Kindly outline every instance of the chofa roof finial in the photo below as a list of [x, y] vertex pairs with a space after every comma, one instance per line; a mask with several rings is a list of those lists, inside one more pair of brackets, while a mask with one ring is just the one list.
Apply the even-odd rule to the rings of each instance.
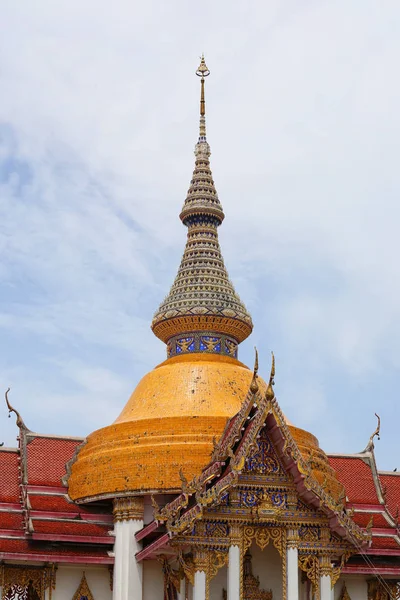
[[380, 439], [380, 423], [381, 423], [379, 415], [376, 412], [375, 415], [376, 416], [378, 421], [377, 426], [375, 430], [371, 436], [370, 435], [369, 441], [364, 451], [364, 452], [368, 452], [373, 450], [374, 448], [374, 439], [376, 436], [379, 441]]
[[258, 358], [258, 352], [256, 346], [255, 348], [255, 360], [254, 365], [252, 383], [251, 381], [250, 389], [253, 394], [255, 394], [258, 390], [259, 389], [257, 380], [258, 374], [259, 365]]
[[8, 397], [8, 393], [10, 392], [10, 388], [8, 388], [5, 393], [5, 397], [6, 403], [9, 413], [9, 417], [11, 416], [11, 412], [14, 412], [16, 416], [16, 423], [19, 428], [22, 429], [28, 430], [20, 414], [10, 403]]
[[267, 389], [267, 396], [273, 400], [274, 396], [273, 386], [275, 383], [274, 379], [275, 375], [275, 357], [273, 351], [271, 351], [272, 359], [270, 375], [270, 377]]

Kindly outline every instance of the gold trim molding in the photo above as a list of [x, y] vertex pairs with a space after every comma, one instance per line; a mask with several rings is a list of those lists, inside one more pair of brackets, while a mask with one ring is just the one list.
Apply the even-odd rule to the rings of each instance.
[[143, 520], [144, 514], [144, 498], [141, 496], [131, 496], [127, 497], [118, 498], [114, 499], [113, 513], [114, 517], [114, 522], [129, 520]]

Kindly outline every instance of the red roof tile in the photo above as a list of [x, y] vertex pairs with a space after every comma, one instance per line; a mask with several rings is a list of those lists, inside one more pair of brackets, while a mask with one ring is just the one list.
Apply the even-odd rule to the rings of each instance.
[[49, 485], [47, 486], [61, 485], [61, 479], [66, 473], [65, 465], [72, 457], [76, 448], [81, 443], [76, 440], [68, 440], [60, 438], [32, 437], [28, 436], [27, 453], [27, 461], [28, 483], [31, 485]]
[[391, 537], [381, 536], [373, 536], [372, 539], [372, 548], [387, 549], [396, 549], [400, 551], [400, 546], [397, 542], [396, 540]]
[[359, 458], [329, 456], [329, 463], [336, 472], [338, 479], [344, 486], [350, 503], [369, 504], [379, 504], [371, 469], [364, 461]]
[[358, 525], [365, 528], [369, 523], [372, 516], [373, 520], [373, 527], [384, 528], [391, 528], [388, 522], [385, 518], [382, 513], [373, 513], [363, 512], [361, 513], [355, 512], [352, 518]]
[[379, 474], [380, 480], [383, 488], [386, 493], [386, 504], [393, 518], [400, 509], [400, 476], [393, 474]]
[[33, 494], [29, 493], [29, 499], [32, 510], [38, 510], [60, 512], [70, 512], [75, 513], [84, 512], [79, 506], [75, 504], [68, 501], [64, 496], [58, 495], [53, 495]]
[[[67, 521], [43, 520], [33, 519], [33, 525], [35, 533], [50, 533], [66, 535], [93, 536], [107, 536], [111, 526], [105, 525], [106, 526], [88, 523], [83, 523], [80, 521]], [[110, 543], [113, 543], [113, 538], [110, 536]]]
[[0, 512], [0, 529], [7, 529], [14, 530], [18, 529], [22, 531], [23, 529], [23, 517], [22, 513], [8, 512]]
[[19, 455], [17, 451], [14, 452], [6, 451], [0, 449], [0, 502], [19, 502], [19, 475], [18, 466]]
[[68, 545], [64, 543], [59, 546], [57, 545], [40, 542], [33, 542], [26, 540], [17, 540], [0, 538], [0, 559], [2, 558], [2, 554], [8, 553], [33, 554], [48, 554], [78, 556], [108, 556], [107, 551], [108, 546], [96, 546], [78, 547], [75, 545]]

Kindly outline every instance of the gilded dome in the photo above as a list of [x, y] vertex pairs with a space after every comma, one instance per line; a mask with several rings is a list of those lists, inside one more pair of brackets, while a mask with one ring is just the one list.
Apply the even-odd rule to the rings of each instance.
[[[69, 495], [74, 500], [91, 500], [101, 497], [113, 497], [128, 493], [161, 492], [171, 492], [179, 490], [181, 485], [179, 474], [180, 467], [188, 479], [199, 473], [209, 461], [213, 447], [213, 437], [219, 438], [228, 419], [238, 411], [248, 391], [253, 374], [251, 370], [234, 358], [215, 354], [184, 354], [167, 360], [144, 376], [137, 386], [125, 407], [114, 423], [89, 435], [86, 443], [80, 450], [77, 461], [73, 464], [69, 481]], [[260, 391], [266, 391], [266, 383], [259, 377]]]
[[[252, 371], [236, 359], [215, 354], [183, 354], [167, 360], [145, 375], [139, 383], [119, 416], [114, 423], [89, 435], [72, 467], [69, 482], [69, 496], [76, 501], [87, 501], [130, 494], [177, 492], [181, 487], [179, 472], [181, 467], [187, 480], [199, 474], [209, 461], [213, 448], [213, 438], [219, 439], [228, 419], [238, 412], [247, 394], [253, 375]], [[288, 423], [291, 432], [304, 458], [311, 463], [314, 475], [320, 483], [327, 484], [333, 496], [338, 496], [342, 490], [315, 436]], [[266, 392], [266, 384], [259, 376], [258, 382], [261, 393]]]

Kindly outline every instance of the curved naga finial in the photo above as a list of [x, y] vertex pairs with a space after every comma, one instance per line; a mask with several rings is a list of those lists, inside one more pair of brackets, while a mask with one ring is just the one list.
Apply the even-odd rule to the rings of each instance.
[[259, 365], [258, 358], [258, 352], [256, 346], [255, 349], [255, 358], [252, 381], [250, 387], [251, 392], [255, 394], [258, 390], [258, 385], [257, 381]]
[[372, 451], [374, 448], [374, 439], [376, 436], [379, 441], [380, 439], [380, 418], [379, 416], [376, 412], [375, 415], [376, 416], [378, 421], [377, 426], [375, 430], [371, 436], [370, 435], [369, 441], [364, 451], [365, 452]]
[[19, 428], [27, 430], [28, 429], [25, 424], [20, 414], [10, 403], [8, 397], [8, 393], [10, 392], [10, 388], [8, 388], [5, 393], [5, 399], [9, 414], [9, 419], [11, 415], [11, 412], [14, 412], [16, 416], [16, 423]]
[[274, 379], [275, 375], [275, 357], [273, 352], [271, 352], [272, 358], [270, 377], [267, 389], [267, 396], [273, 400], [274, 396], [273, 386], [275, 383]]
[[269, 380], [270, 385], [274, 385], [275, 383], [274, 379], [275, 375], [275, 357], [273, 351], [271, 351], [272, 359], [271, 369], [270, 376], [270, 382]]

